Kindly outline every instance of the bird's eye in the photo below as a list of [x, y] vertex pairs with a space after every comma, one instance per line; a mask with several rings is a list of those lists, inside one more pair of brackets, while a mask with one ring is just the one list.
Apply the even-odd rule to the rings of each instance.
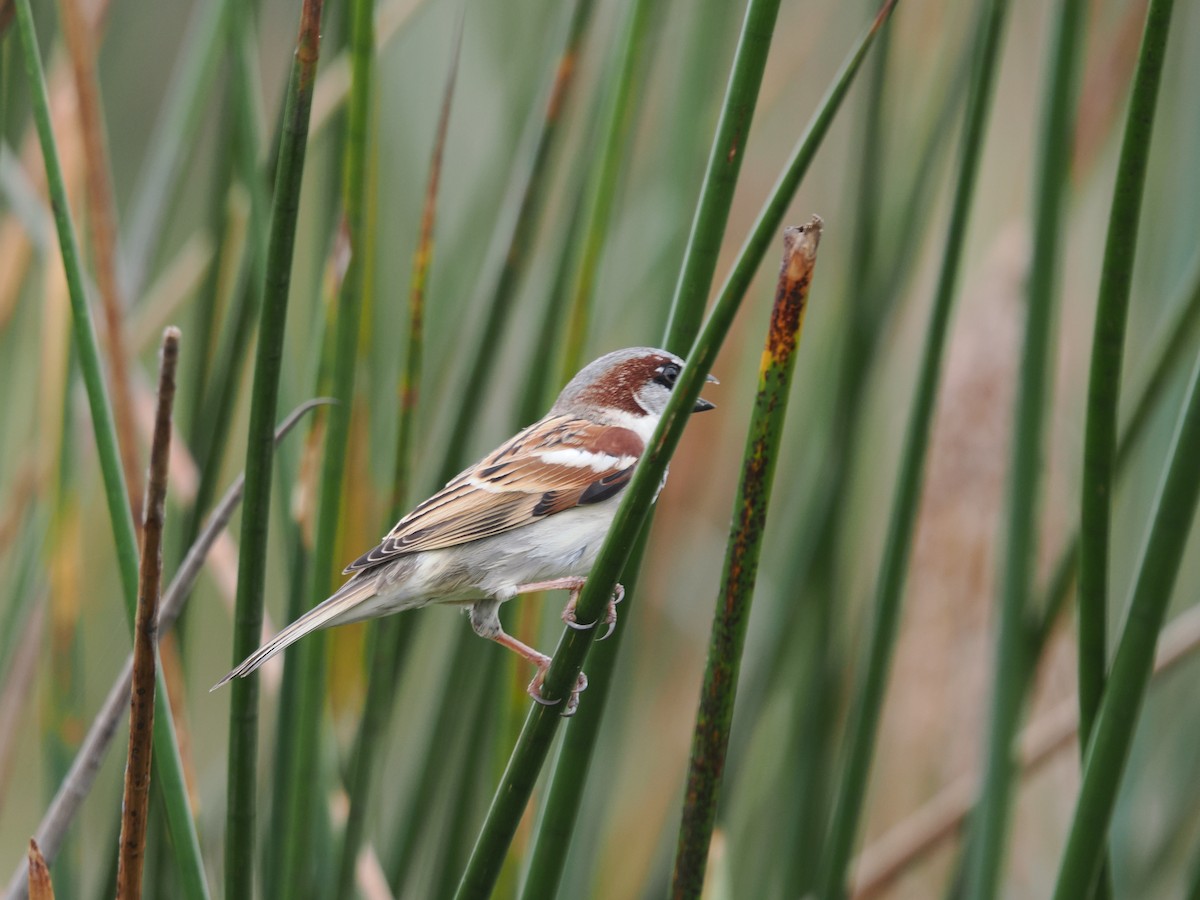
[[658, 369], [654, 380], [663, 385], [669, 389], [674, 386], [680, 372], [679, 367], [674, 364], [668, 364]]

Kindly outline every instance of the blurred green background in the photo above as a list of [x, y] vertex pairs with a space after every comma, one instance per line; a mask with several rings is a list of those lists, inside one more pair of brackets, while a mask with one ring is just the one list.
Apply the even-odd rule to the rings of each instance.
[[[903, 0], [888, 27], [870, 205], [858, 200], [875, 48], [793, 203], [789, 223], [818, 212], [825, 224], [764, 547], [707, 890], [714, 897], [796, 897], [810, 882], [829, 812], [851, 685], [861, 655], [948, 212], [975, 13], [971, 4]], [[1020, 0], [1010, 10], [941, 384], [901, 628], [868, 790], [862, 847], [870, 846], [956, 778], [979, 772], [986, 727], [1008, 468], [1030, 249], [1033, 171], [1052, 11], [1049, 4]], [[18, 49], [10, 29], [0, 42], [0, 663], [0, 855], [7, 879], [130, 646], [86, 401], [67, 350], [69, 327], [56, 240], [37, 187], [42, 177]], [[447, 458], [450, 432], [483, 327], [487, 286], [501, 255], [506, 190], [528, 152], [527, 123], [537, 121], [571, 10], [554, 1], [468, 5], [438, 202], [411, 501], [514, 431], [529, 373], [539, 373], [544, 409], [569, 374], [535, 349], [549, 305], [564, 301], [557, 275], [584, 173], [598, 155], [600, 114], [628, 4], [598, 2], [547, 175], [545, 206], [506, 328], [487, 336], [498, 352], [461, 460]], [[562, 897], [658, 897], [667, 887], [708, 634], [776, 271], [772, 248], [714, 370], [717, 411], [690, 423], [661, 498], [635, 601], [622, 609], [626, 637], [560, 893]], [[676, 0], [653, 5], [589, 314], [584, 357], [661, 340], [742, 16], [741, 3]], [[338, 569], [387, 531], [411, 270], [435, 131], [460, 3], [379, 0], [371, 196], [375, 249], [362, 328]], [[415, 863], [392, 885], [398, 896], [437, 896], [466, 856], [525, 711], [527, 671], [485, 640], [469, 646], [467, 689], [443, 699], [448, 658], [467, 622], [449, 609], [414, 612], [365, 836], [386, 873], [398, 824], [419, 822]], [[1043, 585], [1077, 522], [1084, 401], [1100, 263], [1127, 96], [1146, 4], [1100, 0], [1089, 4], [1062, 252], [1044, 461], [1037, 580]], [[221, 173], [230, 120], [226, 39], [147, 259], [141, 291], [125, 299], [126, 336], [135, 352], [134, 393], [148, 426], [157, 334], [168, 320], [183, 328], [179, 421], [193, 427], [198, 324], [212, 313], [213, 209], [245, 217], [246, 193]], [[1200, 233], [1200, 4], [1176, 3], [1152, 149], [1132, 296], [1125, 382], [1132, 394], [1156, 360], [1154, 337], [1180, 302]], [[1116, 896], [1183, 897], [1200, 855], [1200, 709], [1193, 686], [1198, 664], [1188, 660], [1150, 687], [1110, 843]], [[133, 255], [130, 231], [172, 80], [207, 3], [110, 2], [97, 66], [125, 261]], [[874, 6], [804, 0], [782, 5], [718, 269], [721, 280], [786, 157]], [[302, 198], [281, 384], [280, 412], [316, 394], [329, 305], [331, 237], [338, 217], [343, 115], [323, 94], [347, 36], [344, 4], [329, 2]], [[238, 518], [197, 586], [179, 643], [185, 674], [177, 707], [209, 881], [220, 897], [229, 691], [207, 692], [229, 668]], [[1052, 887], [1079, 781], [1078, 749], [1070, 742], [1019, 785], [1003, 882], [1006, 897], [1045, 896]], [[1191, 362], [1174, 370], [1114, 497], [1111, 634], [1118, 630]], [[339, 786], [365, 693], [364, 625], [332, 631], [319, 792], [336, 824], [345, 809]], [[113, 749], [54, 869], [60, 898], [107, 894], [124, 752]], [[289, 518], [313, 514], [304, 425], [279, 451], [267, 581], [267, 613], [277, 629], [296, 581]], [[298, 4], [263, 0], [255, 34], [262, 142], [269, 146], [294, 44]], [[53, 4], [35, 9], [79, 233], [85, 199], [69, 78]], [[1069, 609], [1042, 655], [1026, 723], [1075, 698], [1074, 627]], [[960, 846], [952, 836], [885, 890], [888, 897], [928, 897], [944, 891]], [[502, 618], [549, 650], [560, 632], [560, 596], [511, 603]], [[264, 675], [259, 790], [267, 823], [279, 667]], [[242, 469], [252, 363], [242, 365], [220, 489]], [[180, 559], [175, 528], [189, 508], [184, 425], [167, 518], [166, 577]], [[152, 823], [147, 895], [172, 896], [171, 854]], [[1200, 591], [1200, 553], [1192, 536], [1169, 616], [1193, 606]], [[500, 895], [514, 893], [537, 810], [530, 810]], [[437, 707], [447, 702], [461, 709], [442, 746], [428, 752]], [[333, 840], [315, 864], [314, 897], [335, 858]], [[851, 339], [857, 316], [875, 336], [865, 348]], [[432, 784], [426, 807], [411, 806], [421, 782]]]

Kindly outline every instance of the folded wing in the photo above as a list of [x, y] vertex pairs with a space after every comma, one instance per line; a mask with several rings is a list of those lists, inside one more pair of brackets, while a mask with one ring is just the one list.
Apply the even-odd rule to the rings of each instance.
[[543, 420], [520, 433], [483, 460], [454, 478], [441, 490], [404, 517], [376, 547], [345, 569], [346, 574], [370, 568], [400, 555], [463, 544], [514, 529], [578, 506], [601, 502], [618, 494], [628, 482], [644, 447], [642, 439], [631, 430], [560, 415]]

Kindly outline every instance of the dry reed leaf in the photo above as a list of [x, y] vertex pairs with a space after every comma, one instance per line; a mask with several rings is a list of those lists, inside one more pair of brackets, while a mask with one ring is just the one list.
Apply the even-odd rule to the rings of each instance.
[[54, 892], [48, 867], [39, 849], [36, 841], [31, 838], [29, 842], [28, 859], [28, 890], [29, 900], [54, 900]]

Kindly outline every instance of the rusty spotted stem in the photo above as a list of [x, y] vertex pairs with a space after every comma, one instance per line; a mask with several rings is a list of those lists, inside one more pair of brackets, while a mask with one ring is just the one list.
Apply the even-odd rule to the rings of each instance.
[[734, 508], [721, 588], [712, 627], [707, 663], [696, 720], [671, 891], [674, 899], [700, 896], [729, 741], [735, 695], [762, 544], [770, 494], [787, 405], [790, 384], [822, 228], [820, 217], [813, 216], [805, 226], [787, 228], [784, 233], [784, 252], [767, 339], [760, 366], [758, 386]]
[[143, 511], [143, 529], [134, 642], [134, 656], [129, 745], [124, 785], [116, 896], [121, 900], [137, 900], [141, 895], [149, 793], [156, 669], [157, 612], [161, 589], [162, 563], [162, 536], [169, 463], [172, 413], [175, 394], [180, 332], [174, 327], [167, 327], [162, 340], [157, 409], [151, 449], [149, 476]]

